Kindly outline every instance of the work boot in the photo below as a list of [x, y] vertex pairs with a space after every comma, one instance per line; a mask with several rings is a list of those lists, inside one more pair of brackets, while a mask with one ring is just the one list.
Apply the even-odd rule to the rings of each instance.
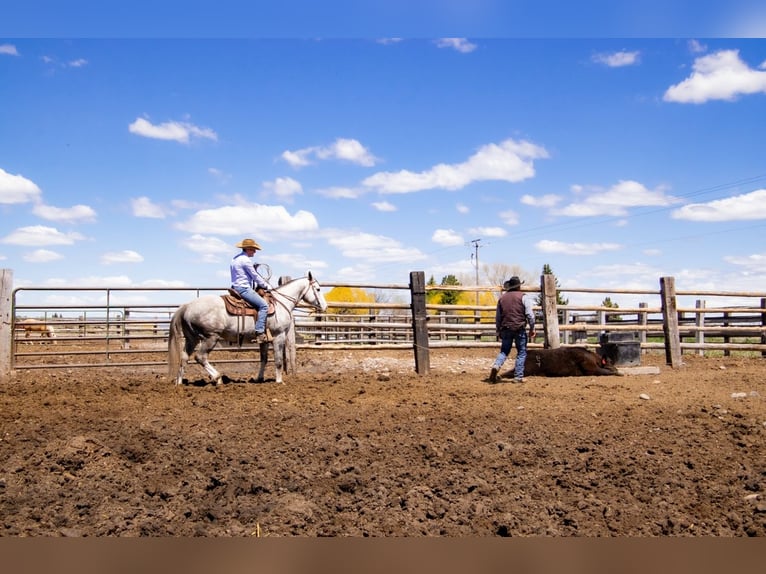
[[267, 343], [268, 341], [268, 336], [264, 333], [256, 333], [256, 338], [252, 341], [257, 344]]
[[492, 384], [496, 383], [497, 381], [498, 368], [493, 367], [488, 378], [488, 382]]

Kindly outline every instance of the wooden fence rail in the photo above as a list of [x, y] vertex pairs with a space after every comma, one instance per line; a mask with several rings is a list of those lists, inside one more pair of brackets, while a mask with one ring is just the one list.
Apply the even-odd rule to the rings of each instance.
[[[12, 287], [12, 271], [3, 268], [0, 280], [0, 377], [7, 379], [15, 370], [70, 367], [165, 365], [168, 325], [179, 304], [202, 294], [224, 292], [222, 288], [60, 288]], [[529, 344], [533, 347], [553, 347], [571, 345], [598, 347], [603, 333], [633, 334], [640, 343], [641, 352], [664, 351], [668, 366], [677, 367], [684, 352], [758, 353], [766, 357], [766, 293], [738, 292], [676, 291], [673, 278], [661, 277], [659, 290], [572, 288], [558, 287], [553, 275], [542, 275], [539, 288], [523, 286], [528, 296], [536, 298], [535, 310], [538, 317], [538, 338]], [[500, 294], [500, 286], [425, 286], [423, 272], [411, 272], [409, 284], [368, 285], [325, 282], [324, 288], [341, 287], [376, 290], [376, 302], [331, 301], [328, 313], [310, 313], [300, 307], [296, 310], [295, 327], [297, 348], [342, 349], [413, 349], [417, 373], [429, 372], [429, 348], [460, 347], [497, 347], [494, 321], [495, 305], [448, 305], [427, 303], [430, 293], [447, 290]], [[581, 297], [627, 295], [644, 300], [622, 308], [606, 307], [592, 302], [556, 305], [558, 294]], [[55, 339], [45, 339], [25, 333], [20, 322], [26, 318], [36, 318], [55, 329]], [[223, 345], [215, 352], [228, 354], [216, 362], [252, 361], [254, 348]], [[50, 292], [62, 300], [65, 293], [82, 302], [68, 305], [47, 303]], [[160, 301], [138, 305], [125, 302], [137, 294]]]

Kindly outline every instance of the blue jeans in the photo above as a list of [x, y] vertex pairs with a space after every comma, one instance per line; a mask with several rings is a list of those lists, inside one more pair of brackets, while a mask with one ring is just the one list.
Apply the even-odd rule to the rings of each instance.
[[525, 327], [520, 330], [504, 329], [500, 331], [501, 345], [501, 349], [496, 358], [493, 368], [500, 369], [506, 360], [510, 352], [513, 345], [515, 344], [517, 351], [514, 372], [514, 378], [518, 379], [522, 379], [524, 375], [524, 369], [527, 353], [527, 340], [528, 336]]
[[268, 304], [256, 291], [249, 287], [236, 287], [235, 289], [245, 301], [246, 301], [254, 308], [258, 309], [258, 313], [255, 325], [255, 331], [258, 333], [264, 333], [268, 312]]

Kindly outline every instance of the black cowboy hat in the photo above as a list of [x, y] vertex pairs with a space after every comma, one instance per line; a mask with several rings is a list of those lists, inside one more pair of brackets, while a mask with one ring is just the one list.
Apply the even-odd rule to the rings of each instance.
[[509, 280], [504, 282], [503, 289], [507, 291], [518, 290], [523, 283], [518, 276], [512, 276]]

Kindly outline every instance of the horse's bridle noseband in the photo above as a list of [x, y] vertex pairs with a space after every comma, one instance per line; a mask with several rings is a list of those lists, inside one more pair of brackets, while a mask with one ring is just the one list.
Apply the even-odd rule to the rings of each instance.
[[[317, 293], [319, 289], [317, 280], [312, 278], [305, 289], [298, 298], [294, 299], [286, 294], [280, 292], [276, 289], [272, 291], [272, 295], [278, 295], [287, 299], [292, 302], [295, 308], [298, 304], [304, 297], [310, 288], [313, 292], [316, 300], [320, 299]], [[278, 299], [275, 299], [275, 303], [280, 304], [283, 308], [287, 309], [286, 305]], [[318, 310], [322, 309], [316, 304], [311, 305]]]

